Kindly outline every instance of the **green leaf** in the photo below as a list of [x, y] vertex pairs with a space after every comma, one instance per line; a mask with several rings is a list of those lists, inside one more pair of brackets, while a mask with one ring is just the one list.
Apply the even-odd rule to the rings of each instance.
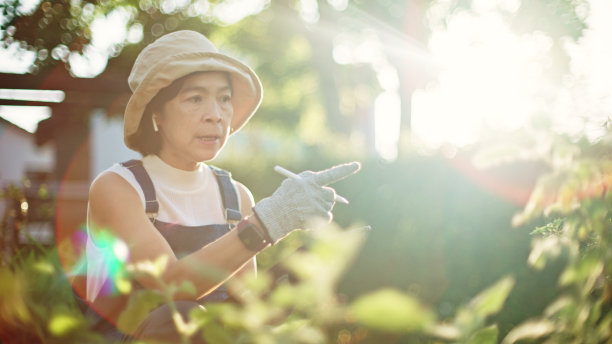
[[296, 290], [292, 285], [284, 283], [279, 285], [273, 290], [269, 300], [274, 304], [283, 307], [288, 307], [296, 303], [296, 298], [295, 300]]
[[14, 273], [8, 269], [0, 267], [0, 315], [2, 318], [2, 322], [11, 323], [27, 322], [31, 320], [31, 315], [26, 304], [26, 297], [24, 294], [26, 289], [27, 282], [20, 273], [16, 272]]
[[567, 268], [562, 274], [559, 281], [560, 285], [567, 285], [573, 283], [578, 283], [583, 287], [583, 291], [586, 293], [590, 292], [596, 281], [603, 272], [604, 265], [602, 260], [595, 253], [586, 255], [576, 264]]
[[162, 302], [162, 296], [156, 292], [148, 290], [139, 290], [139, 291], [130, 296], [127, 307], [120, 315], [118, 321], [118, 328], [125, 332], [130, 333], [134, 332], [138, 326], [154, 308], [158, 307]]
[[600, 338], [610, 338], [612, 325], [612, 315], [608, 315], [602, 319], [597, 327], [597, 333], [599, 334]]
[[557, 235], [561, 234], [563, 230], [564, 220], [563, 218], [557, 218], [543, 226], [536, 227], [536, 228], [529, 234], [534, 235], [538, 234], [546, 236], [551, 235]]
[[314, 326], [310, 326], [306, 324], [306, 325], [300, 327], [295, 330], [292, 334], [293, 340], [297, 343], [311, 344], [325, 343], [326, 341], [325, 335], [321, 329]]
[[427, 333], [428, 333], [435, 337], [449, 341], [458, 341], [462, 334], [460, 329], [453, 325], [445, 323], [439, 323], [431, 326], [427, 329]]
[[543, 269], [546, 265], [547, 261], [554, 259], [560, 255], [562, 246], [562, 242], [559, 237], [553, 235], [545, 238], [538, 238], [532, 241], [532, 248], [528, 258], [528, 264], [538, 270]]
[[340, 277], [355, 256], [364, 240], [366, 234], [362, 231], [350, 230], [341, 230], [336, 224], [332, 223], [313, 231], [305, 232], [312, 240], [308, 251], [294, 253], [284, 261], [285, 265], [297, 276], [302, 280], [318, 280], [317, 283], [322, 284], [332, 285], [337, 282]]
[[320, 328], [314, 327], [310, 320], [302, 319], [288, 319], [276, 327], [269, 327], [269, 334], [273, 336], [275, 343], [301, 343], [305, 344], [314, 343], [327, 343], [325, 335]]
[[127, 294], [131, 292], [132, 288], [132, 285], [130, 280], [124, 276], [118, 276], [115, 280], [115, 284], [119, 292], [123, 294]]
[[61, 336], [65, 335], [80, 325], [80, 321], [76, 318], [68, 315], [57, 315], [53, 316], [49, 322], [48, 327], [49, 331], [54, 335]]
[[44, 274], [51, 275], [55, 273], [55, 268], [51, 263], [43, 261], [38, 261], [40, 262], [36, 262], [33, 266], [35, 270], [39, 272]]
[[207, 324], [203, 329], [202, 334], [196, 332], [195, 336], [200, 336], [203, 334], [204, 338], [208, 343], [225, 344], [233, 344], [234, 340], [228, 331], [215, 323], [213, 322]]
[[495, 314], [500, 311], [515, 283], [514, 278], [508, 276], [503, 278], [487, 289], [481, 292], [469, 302], [468, 309], [472, 311], [477, 316], [481, 318], [485, 318], [488, 316]]
[[356, 319], [356, 321], [366, 326], [379, 330], [400, 333], [405, 333], [424, 328], [432, 324], [435, 320], [433, 313], [428, 309], [423, 306], [414, 298], [393, 289], [383, 289], [366, 295], [359, 298], [350, 306], [350, 315]]
[[497, 325], [493, 325], [479, 330], [473, 334], [469, 341], [470, 344], [493, 344], [497, 343], [498, 333], [499, 331]]
[[557, 316], [566, 317], [570, 314], [575, 311], [577, 305], [571, 297], [567, 296], [563, 296], [550, 303], [547, 307], [544, 312], [545, 317], [552, 317]]
[[182, 292], [187, 293], [190, 295], [196, 295], [196, 289], [192, 281], [185, 280], [183, 281], [182, 281], [177, 290], [177, 292]]
[[528, 321], [512, 329], [505, 337], [502, 342], [504, 344], [511, 344], [523, 339], [536, 339], [542, 337], [551, 333], [555, 328], [553, 323], [547, 320], [535, 320], [531, 321]]
[[188, 321], [186, 322], [182, 315], [177, 311], [173, 311], [172, 318], [177, 329], [180, 334], [184, 337], [188, 337], [192, 335], [197, 331], [198, 327], [197, 322], [192, 322]]

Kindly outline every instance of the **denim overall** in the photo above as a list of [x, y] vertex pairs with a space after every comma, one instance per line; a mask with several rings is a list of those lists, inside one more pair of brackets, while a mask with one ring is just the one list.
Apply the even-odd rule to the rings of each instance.
[[[229, 232], [242, 217], [239, 206], [239, 198], [237, 192], [232, 183], [230, 173], [216, 167], [210, 166], [216, 177], [219, 186], [226, 222], [222, 224], [214, 224], [199, 226], [185, 226], [177, 224], [163, 222], [156, 219], [159, 208], [155, 193], [155, 189], [149, 175], [140, 160], [130, 160], [120, 164], [127, 168], [133, 173], [145, 196], [145, 212], [153, 224], [166, 240], [178, 259], [194, 252]], [[103, 318], [97, 315], [91, 306], [84, 310], [88, 317], [96, 318], [93, 328], [109, 338], [120, 338], [122, 334], [113, 325]], [[202, 304], [227, 301], [229, 297], [226, 286], [222, 285], [215, 290], [197, 301]], [[82, 306], [85, 301], [78, 298], [77, 302]]]

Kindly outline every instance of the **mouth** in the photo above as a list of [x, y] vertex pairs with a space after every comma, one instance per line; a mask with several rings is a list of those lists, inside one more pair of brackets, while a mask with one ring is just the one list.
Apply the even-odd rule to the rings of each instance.
[[199, 142], [206, 143], [214, 143], [219, 141], [221, 136], [214, 134], [211, 135], [202, 135], [196, 136], [196, 138]]

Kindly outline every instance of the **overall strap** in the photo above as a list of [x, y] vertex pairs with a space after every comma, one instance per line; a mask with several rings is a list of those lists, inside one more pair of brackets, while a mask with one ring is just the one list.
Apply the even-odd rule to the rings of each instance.
[[217, 179], [222, 199], [223, 206], [225, 210], [224, 212], [226, 220], [230, 225], [232, 227], [243, 218], [240, 210], [238, 193], [232, 182], [230, 173], [226, 171], [213, 166], [210, 166]]
[[154, 222], [159, 210], [159, 204], [156, 198], [155, 189], [149, 175], [144, 168], [141, 160], [134, 159], [124, 162], [122, 162], [121, 165], [129, 169], [134, 175], [144, 194], [145, 200], [145, 211], [148, 217]]

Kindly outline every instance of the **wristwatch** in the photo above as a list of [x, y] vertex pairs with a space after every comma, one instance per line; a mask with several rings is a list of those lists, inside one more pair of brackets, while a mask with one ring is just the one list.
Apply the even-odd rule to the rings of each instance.
[[239, 222], [237, 226], [238, 235], [240, 239], [246, 248], [252, 251], [259, 251], [268, 246], [270, 243], [259, 230], [257, 227], [245, 219]]

